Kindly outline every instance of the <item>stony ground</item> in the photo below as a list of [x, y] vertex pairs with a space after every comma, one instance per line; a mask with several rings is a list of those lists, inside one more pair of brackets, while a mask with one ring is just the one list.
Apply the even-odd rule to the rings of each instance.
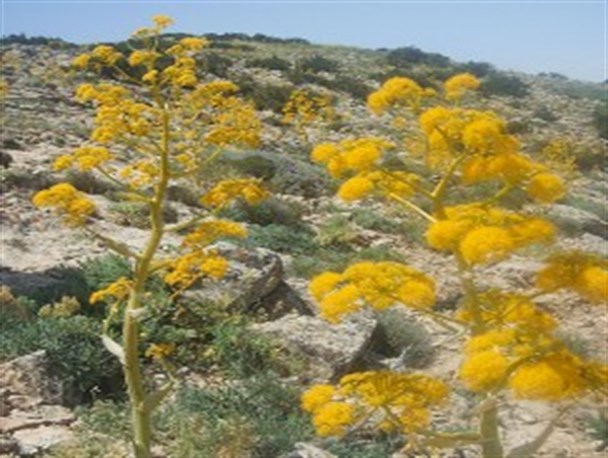
[[[23, 63], [9, 75], [10, 89], [3, 110], [2, 150], [13, 158], [10, 166], [3, 171], [0, 204], [2, 241], [1, 282], [24, 294], [33, 289], [51, 287], [62, 282], [59, 266], [73, 266], [87, 258], [107, 253], [105, 247], [76, 231], [63, 228], [58, 221], [31, 206], [32, 193], [58, 180], [49, 170], [54, 157], [67, 152], [85, 138], [91, 113], [71, 100], [76, 79], [57, 78], [48, 62], [62, 65], [69, 61], [75, 50], [56, 50], [27, 46], [12, 46]], [[307, 278], [286, 275], [282, 265], [290, 266], [291, 256], [262, 254], [250, 265], [244, 261], [243, 271], [252, 270], [258, 272], [250, 290], [240, 284], [235, 287], [264, 299], [274, 293], [288, 305], [280, 316], [259, 325], [261, 331], [277, 336], [303, 349], [312, 358], [310, 379], [327, 379], [345, 370], [367, 350], [376, 324], [373, 317], [362, 315], [334, 329], [314, 315], [315, 307], [306, 291]], [[4, 369], [0, 390], [1, 422], [0, 431], [11, 444], [0, 443], [0, 454], [17, 446], [25, 456], [55, 441], [69, 439], [73, 414], [35, 386], [23, 386], [19, 373], [31, 371], [18, 363]], [[605, 144], [599, 141], [589, 119], [594, 105], [582, 99], [555, 93], [553, 86], [541, 78], [525, 76], [532, 88], [531, 96], [519, 104], [509, 98], [492, 98], [483, 102], [509, 119], [530, 125], [525, 141], [538, 142], [557, 134], [578, 138], [581, 145], [600, 153]], [[547, 212], [565, 231], [559, 242], [562, 247], [579, 248], [608, 257], [607, 209], [608, 189], [606, 172], [596, 170], [579, 177], [568, 200]], [[364, 230], [358, 243], [364, 246], [389, 245], [409, 263], [439, 280], [440, 303], [448, 310], [458, 298], [458, 283], [451, 259], [428, 250], [408, 237], [375, 230]], [[607, 338], [608, 318], [605, 309], [591, 306], [569, 295], [552, 295], [542, 304], [559, 318], [564, 333], [580, 341], [590, 354], [605, 361], [608, 356]], [[588, 416], [607, 407], [590, 403], [573, 408], [559, 421], [555, 432], [538, 456], [548, 458], [598, 458], [607, 456], [589, 436]], [[508, 402], [501, 416], [508, 449], [537, 435], [556, 413], [556, 407], [527, 402]], [[434, 355], [425, 370], [447, 380], [456, 378], [463, 336], [455, 335], [430, 320], [404, 312], [413, 321], [421, 323], [432, 336]], [[101, 210], [95, 219], [95, 227], [134, 247], [142, 246], [147, 231], [126, 225], [111, 216], [111, 199], [88, 178], [80, 178], [80, 183], [89, 191]], [[531, 254], [514, 257], [482, 274], [484, 284], [518, 290], [530, 286], [533, 272], [538, 265]], [[347, 212], [352, 209], [329, 197], [278, 196], [288, 202], [298, 201], [304, 209], [304, 220], [318, 226], [332, 217], [336, 210]], [[437, 424], [466, 429], [474, 406], [470, 397], [455, 393], [449, 410], [437, 419]], [[362, 105], [339, 93], [340, 103], [351, 111], [356, 129], [362, 131], [378, 127], [378, 121], [369, 121]], [[328, 49], [328, 54], [341, 59], [346, 68], [360, 68], [362, 59], [373, 59], [348, 49]], [[262, 82], [284, 82], [280, 72], [256, 71], [236, 65], [231, 72], [247, 72]], [[282, 52], [285, 56], [300, 52], [297, 46], [267, 49], [256, 43], [257, 53]], [[535, 117], [540, 106], [558, 114], [558, 119], [550, 122]], [[181, 217], [191, 212], [186, 204], [173, 202]], [[474, 450], [464, 449], [459, 457], [475, 457]], [[322, 457], [319, 450], [297, 456]], [[317, 208], [331, 208], [335, 211], [316, 212]], [[179, 240], [167, 240], [167, 249]], [[285, 136], [285, 142], [296, 142], [294, 138]], [[335, 131], [332, 136], [338, 138], [343, 134]]]

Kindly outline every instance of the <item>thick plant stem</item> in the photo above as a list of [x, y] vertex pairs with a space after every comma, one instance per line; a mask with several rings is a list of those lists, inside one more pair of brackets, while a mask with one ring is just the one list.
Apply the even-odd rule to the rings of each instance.
[[482, 438], [482, 454], [483, 458], [503, 458], [504, 454], [499, 434], [498, 415], [497, 407], [495, 401], [491, 400], [489, 405], [484, 410], [481, 417], [480, 428], [480, 435]]
[[125, 355], [124, 374], [127, 385], [130, 402], [133, 427], [133, 444], [136, 458], [150, 458], [152, 434], [151, 423], [151, 410], [145, 407], [146, 393], [142, 382], [138, 351], [139, 343], [139, 312], [143, 305], [141, 299], [145, 290], [145, 284], [149, 276], [152, 262], [162, 239], [164, 231], [163, 210], [169, 179], [169, 120], [168, 113], [164, 110], [163, 140], [160, 161], [160, 176], [155, 191], [155, 195], [150, 207], [151, 235], [145, 248], [138, 260], [135, 267], [135, 279], [125, 314], [123, 330], [123, 347]]
[[141, 372], [138, 357], [139, 325], [137, 319], [134, 315], [134, 312], [141, 307], [140, 298], [141, 291], [133, 291], [132, 295], [129, 301], [124, 321], [123, 334], [125, 357], [124, 372], [125, 380], [127, 384], [129, 397], [131, 404], [131, 409], [133, 429], [133, 444], [136, 458], [149, 458], [151, 445], [151, 427], [149, 413], [144, 411], [142, 407], [145, 397], [145, 393], [141, 377]]

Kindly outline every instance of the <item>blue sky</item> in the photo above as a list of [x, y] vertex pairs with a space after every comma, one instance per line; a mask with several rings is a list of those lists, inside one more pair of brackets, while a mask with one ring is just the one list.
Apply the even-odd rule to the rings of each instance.
[[168, 14], [177, 21], [171, 30], [193, 33], [218, 32], [260, 33], [281, 37], [301, 37], [316, 43], [350, 45], [370, 48], [408, 46], [416, 46], [426, 51], [439, 52], [459, 61], [473, 60], [490, 62], [503, 69], [514, 69], [533, 73], [555, 71], [577, 79], [601, 81], [606, 79], [606, 27], [605, 18], [606, 0], [537, 0], [400, 1], [396, 0], [362, 1], [319, 0], [297, 1], [207, 1], [179, 0], [168, 1], [70, 0], [2, 0], [2, 34], [21, 33], [59, 37], [78, 43], [124, 39], [135, 29], [146, 25], [153, 14]]

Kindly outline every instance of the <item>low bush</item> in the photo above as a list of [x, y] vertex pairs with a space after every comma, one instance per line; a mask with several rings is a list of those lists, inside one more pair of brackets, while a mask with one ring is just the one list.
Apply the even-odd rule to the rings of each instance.
[[121, 366], [117, 359], [100, 344], [100, 324], [97, 320], [82, 316], [76, 316], [65, 318], [37, 318], [30, 321], [16, 323], [6, 317], [0, 320], [1, 337], [0, 342], [0, 360], [7, 360], [39, 350], [46, 350], [50, 366], [69, 391], [73, 391], [79, 401], [89, 401], [98, 397], [120, 397], [124, 395]]
[[518, 77], [501, 73], [492, 73], [483, 80], [479, 91], [486, 96], [501, 96], [524, 97], [529, 94], [529, 86]]
[[272, 57], [254, 59], [247, 62], [247, 67], [253, 67], [264, 68], [270, 70], [287, 71], [291, 69], [291, 63], [286, 60], [273, 55]]
[[339, 62], [331, 59], [326, 58], [318, 54], [299, 60], [296, 63], [296, 67], [300, 69], [304, 72], [315, 73], [325, 72], [330, 73], [334, 73], [338, 71], [339, 67]]
[[594, 125], [597, 130], [599, 137], [608, 140], [608, 102], [604, 101], [604, 103], [598, 105], [595, 109], [593, 113], [593, 121]]
[[267, 226], [273, 224], [287, 226], [296, 226], [302, 223], [302, 209], [297, 205], [285, 202], [277, 198], [271, 198], [261, 204], [256, 206], [251, 206], [241, 202], [228, 209], [225, 213], [227, 217], [233, 220], [261, 226]]
[[242, 95], [253, 102], [258, 110], [269, 110], [281, 114], [284, 106], [287, 102], [294, 88], [288, 85], [276, 85], [268, 83], [261, 83], [257, 82], [251, 77], [246, 76], [233, 80], [239, 87]]

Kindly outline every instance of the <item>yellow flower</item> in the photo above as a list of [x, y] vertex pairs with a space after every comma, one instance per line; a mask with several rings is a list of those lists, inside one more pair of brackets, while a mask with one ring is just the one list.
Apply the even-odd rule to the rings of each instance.
[[386, 111], [393, 106], [404, 106], [414, 109], [418, 108], [423, 98], [429, 95], [416, 82], [408, 78], [402, 77], [393, 77], [388, 80], [375, 92], [369, 95], [368, 100], [368, 106], [373, 113], [380, 114]]
[[184, 245], [188, 246], [192, 246], [196, 245], [201, 246], [206, 246], [222, 238], [243, 238], [247, 236], [247, 229], [241, 224], [227, 220], [211, 220], [203, 222], [194, 230], [185, 236], [184, 241]]
[[260, 180], [252, 179], [232, 179], [221, 181], [216, 185], [199, 200], [204, 205], [216, 208], [221, 208], [240, 198], [244, 200], [251, 205], [256, 205], [268, 198], [269, 193], [260, 187]]
[[448, 220], [436, 221], [430, 225], [425, 235], [428, 245], [436, 250], [445, 251], [450, 251], [456, 248], [460, 241], [466, 233], [470, 226], [466, 221]]
[[537, 362], [522, 365], [510, 378], [509, 385], [513, 391], [516, 398], [534, 400], [556, 401], [579, 394], [585, 388], [585, 383], [581, 376], [581, 368], [574, 357], [562, 353], [549, 356]]
[[493, 262], [501, 260], [508, 256], [516, 247], [515, 243], [508, 231], [502, 228], [493, 226], [485, 226], [473, 230], [467, 233], [460, 243], [459, 250], [465, 260], [470, 264], [476, 264]]
[[102, 63], [110, 66], [115, 64], [119, 60], [124, 56], [112, 47], [107, 45], [100, 45], [93, 49], [90, 56], [98, 60]]
[[156, 15], [152, 17], [152, 20], [157, 27], [160, 28], [166, 28], [172, 25], [174, 22], [172, 18], [166, 15]]
[[91, 294], [89, 301], [92, 305], [99, 302], [107, 302], [111, 300], [115, 302], [119, 302], [125, 299], [130, 294], [133, 282], [125, 277], [121, 277], [106, 287]]
[[83, 69], [87, 67], [90, 61], [91, 56], [90, 55], [85, 53], [78, 56], [72, 61], [72, 65], [78, 68]]
[[146, 50], [136, 50], [132, 52], [128, 59], [129, 65], [134, 67], [140, 65], [153, 66], [157, 58], [161, 55], [154, 51], [145, 49]]
[[182, 39], [179, 41], [180, 45], [189, 50], [194, 51], [199, 51], [210, 43], [207, 40], [203, 38], [188, 37]]
[[311, 159], [315, 162], [322, 163], [326, 163], [334, 156], [339, 153], [338, 149], [334, 144], [325, 143], [327, 144], [322, 144], [315, 146], [311, 154]]
[[332, 323], [336, 323], [340, 321], [344, 315], [355, 312], [359, 309], [361, 296], [360, 292], [355, 285], [349, 284], [341, 288], [334, 290], [326, 295], [324, 297], [319, 303], [321, 315], [323, 318]]
[[336, 393], [336, 389], [331, 385], [322, 384], [320, 385], [315, 385], [308, 389], [301, 397], [301, 408], [307, 412], [313, 413], [321, 407], [331, 401]]
[[463, 74], [458, 74], [450, 78], [444, 82], [444, 89], [446, 93], [446, 98], [449, 100], [456, 100], [465, 95], [467, 91], [475, 90], [479, 87], [480, 81], [473, 75], [469, 73], [461, 73]]
[[34, 205], [40, 208], [45, 207], [53, 208], [58, 215], [63, 216], [65, 223], [69, 225], [81, 225], [85, 223], [88, 217], [95, 213], [96, 209], [94, 204], [82, 193], [77, 190], [70, 183], [59, 183], [46, 190], [39, 191], [32, 199]]
[[608, 270], [593, 266], [585, 269], [580, 273], [576, 280], [576, 289], [587, 299], [592, 302], [608, 302]]
[[228, 261], [224, 258], [220, 256], [212, 256], [205, 259], [200, 266], [200, 271], [204, 274], [216, 280], [223, 278], [226, 274], [228, 267]]
[[150, 358], [157, 359], [163, 359], [175, 352], [175, 344], [171, 343], [162, 343], [160, 344], [152, 344], [147, 348], [145, 352], [145, 356]]
[[550, 173], [540, 173], [535, 175], [534, 175], [528, 184], [527, 189], [528, 194], [536, 201], [542, 203], [552, 203], [564, 197], [566, 192], [563, 182], [558, 176]]
[[350, 201], [360, 200], [370, 194], [374, 189], [373, 182], [363, 176], [355, 176], [342, 184], [338, 192], [338, 196], [345, 201], [349, 202]]
[[71, 156], [69, 155], [61, 155], [55, 159], [53, 166], [54, 171], [62, 171], [72, 166], [73, 160]]
[[341, 436], [346, 433], [346, 428], [355, 421], [354, 410], [352, 405], [342, 402], [330, 402], [318, 408], [315, 412], [313, 422], [318, 435], [322, 437], [333, 436]]
[[310, 283], [309, 286], [309, 291], [315, 300], [319, 301], [327, 294], [335, 288], [342, 280], [342, 275], [335, 272], [325, 272], [315, 277]]
[[489, 350], [471, 354], [467, 357], [460, 369], [460, 377], [469, 390], [478, 392], [491, 390], [504, 378], [509, 365], [508, 361], [499, 351]]

